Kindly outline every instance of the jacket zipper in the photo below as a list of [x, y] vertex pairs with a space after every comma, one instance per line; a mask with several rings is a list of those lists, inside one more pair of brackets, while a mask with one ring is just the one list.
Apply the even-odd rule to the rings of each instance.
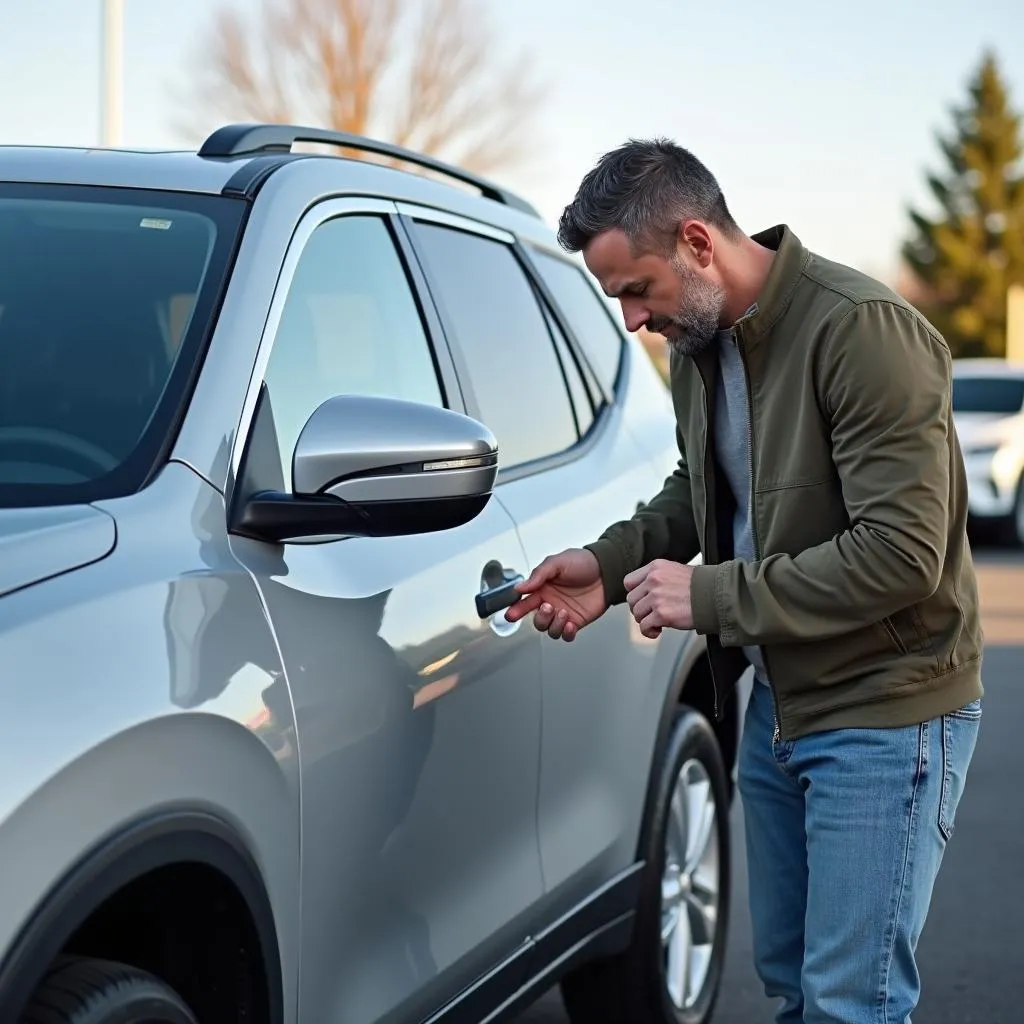
[[[703, 552], [705, 556], [709, 549], [708, 536], [707, 491], [712, 479], [708, 474], [709, 462], [709, 439], [711, 435], [710, 422], [710, 408], [708, 384], [701, 372], [702, 393], [705, 421], [705, 433], [703, 449], [705, 498], [705, 512], [703, 534]], [[708, 662], [712, 685], [713, 695], [713, 708], [715, 720], [719, 720], [720, 715], [717, 683], [711, 657]]]
[[[750, 375], [742, 336], [742, 317], [735, 325], [736, 341], [745, 375], [748, 410], [748, 460], [750, 484], [749, 503], [749, 513], [755, 558], [760, 560], [761, 554], [757, 525], [755, 502], [754, 415]], [[771, 679], [772, 674], [768, 662], [767, 653], [762, 645], [760, 651], [768, 677], [767, 683], [771, 692], [773, 704], [773, 744], [777, 744], [781, 737], [781, 715], [776, 691]]]

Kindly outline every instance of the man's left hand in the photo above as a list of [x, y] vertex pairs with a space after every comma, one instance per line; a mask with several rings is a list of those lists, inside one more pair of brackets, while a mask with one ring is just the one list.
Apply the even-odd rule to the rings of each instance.
[[692, 629], [694, 624], [691, 600], [691, 581], [694, 569], [690, 566], [661, 559], [657, 559], [624, 577], [629, 607], [644, 636], [652, 640], [659, 636], [663, 628]]

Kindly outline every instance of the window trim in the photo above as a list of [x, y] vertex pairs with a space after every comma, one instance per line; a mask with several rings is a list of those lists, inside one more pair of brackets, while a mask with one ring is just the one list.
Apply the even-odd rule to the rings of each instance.
[[[534, 287], [531, 279], [530, 283], [560, 364], [563, 378], [573, 409], [578, 435], [581, 440], [589, 434], [603, 405], [597, 403], [589, 381], [586, 367], [581, 365], [572, 345], [561, 330], [554, 313]], [[575, 392], [569, 379], [570, 375], [574, 375], [582, 388], [586, 409], [579, 408]], [[580, 420], [584, 413], [589, 413], [588, 425], [584, 431], [580, 426]], [[566, 365], [563, 356], [563, 347], [571, 364], [571, 368]]]
[[575, 335], [571, 331], [571, 326], [567, 320], [562, 329], [568, 329], [577, 350], [585, 360], [596, 385], [606, 400], [612, 400], [622, 393], [621, 380], [629, 349], [629, 335], [617, 321], [602, 296], [577, 262], [566, 257], [565, 253], [531, 240], [528, 244], [522, 244], [524, 256], [549, 302], [557, 303], [534, 257], [534, 250], [565, 264], [579, 274], [588, 288], [592, 291], [594, 298], [608, 320], [609, 324], [620, 340], [620, 354], [616, 377], [610, 390], [604, 385]]
[[[548, 307], [547, 311], [555, 320], [581, 369], [585, 366], [584, 383], [589, 391], [591, 384], [600, 388], [600, 381], [582, 352], [572, 332], [566, 329], [566, 317], [541, 281], [538, 289], [538, 274], [527, 258], [524, 246], [514, 234], [471, 219], [429, 207], [408, 203], [398, 203], [399, 215], [421, 268], [425, 282], [449, 339], [449, 345], [470, 415], [476, 415], [480, 408], [465, 358], [451, 328], [451, 318], [444, 310], [439, 288], [433, 279], [416, 233], [416, 221], [449, 227], [508, 245], [520, 266], [538, 304]], [[583, 457], [597, 444], [607, 428], [616, 395], [607, 396], [602, 387], [599, 394], [605, 403], [594, 408], [594, 419], [587, 433], [568, 448], [515, 466], [499, 469], [495, 486], [558, 468]], [[545, 321], [546, 331], [562, 371], [567, 398], [575, 418], [575, 404], [564, 378], [566, 370], [561, 364], [561, 355]], [[617, 390], [625, 386], [628, 345], [621, 360]], [[542, 307], [539, 311], [543, 320], [545, 311]]]
[[410, 221], [423, 220], [458, 229], [493, 239], [514, 246], [517, 242], [517, 238], [512, 232], [460, 215], [434, 208], [406, 202], [396, 202], [398, 215]]
[[[609, 390], [598, 375], [573, 329], [568, 317], [559, 304], [534, 260], [529, 246], [520, 244], [519, 248], [521, 260], [526, 267], [537, 292], [552, 312], [558, 326], [562, 331], [583, 373], [585, 385], [590, 393], [597, 413], [606, 405], [614, 400], [617, 391], [615, 387]], [[622, 359], [620, 353], [620, 369]]]
[[370, 197], [330, 197], [311, 207], [295, 226], [279, 271], [236, 430], [230, 456], [230, 484], [226, 498], [229, 506], [235, 490], [241, 481], [244, 458], [255, 423], [255, 415], [284, 310], [300, 260], [313, 233], [329, 221], [348, 216], [375, 216], [382, 220], [390, 231], [398, 257], [408, 277], [410, 290], [419, 312], [436, 371], [445, 407], [465, 414], [466, 404], [438, 314], [424, 285], [422, 270], [410, 250], [393, 201]]

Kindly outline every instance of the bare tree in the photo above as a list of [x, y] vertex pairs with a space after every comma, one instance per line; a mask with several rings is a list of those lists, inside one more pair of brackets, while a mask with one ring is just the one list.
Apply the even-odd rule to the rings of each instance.
[[197, 55], [188, 103], [188, 120], [178, 126], [191, 136], [204, 135], [216, 124], [233, 120], [312, 123], [338, 130], [377, 137], [452, 161], [482, 174], [528, 164], [532, 155], [529, 144], [543, 88], [526, 59], [499, 64], [496, 43], [478, 0], [263, 0], [256, 16], [228, 7], [219, 12]]

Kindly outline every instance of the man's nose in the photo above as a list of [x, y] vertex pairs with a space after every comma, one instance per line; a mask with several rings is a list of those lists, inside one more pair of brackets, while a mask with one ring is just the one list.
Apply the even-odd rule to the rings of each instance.
[[644, 308], [632, 304], [620, 303], [622, 310], [624, 322], [627, 332], [634, 333], [647, 324], [650, 319], [650, 312]]

